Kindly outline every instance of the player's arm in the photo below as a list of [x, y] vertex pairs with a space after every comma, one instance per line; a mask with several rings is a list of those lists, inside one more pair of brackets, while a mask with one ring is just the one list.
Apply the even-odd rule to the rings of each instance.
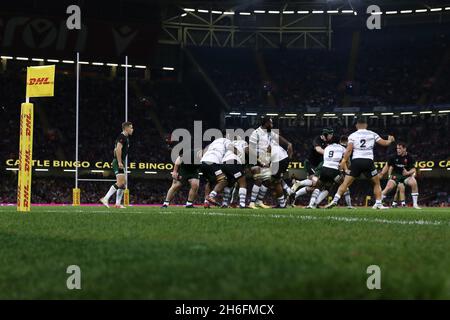
[[404, 168], [403, 171], [403, 175], [406, 176], [414, 176], [412, 175], [416, 174], [416, 168], [414, 167], [412, 168], [409, 170], [408, 170]]
[[313, 145], [316, 152], [322, 155], [324, 154], [324, 150], [321, 146], [321, 143], [320, 138], [317, 138], [313, 140]]
[[227, 141], [226, 140], [225, 145], [226, 150], [232, 151], [234, 154], [239, 156], [239, 151], [231, 141]]
[[347, 174], [348, 172], [348, 168], [347, 163], [349, 162], [351, 154], [352, 154], [353, 150], [353, 142], [349, 141], [345, 151], [344, 154], [343, 158], [340, 163], [340, 167], [342, 171], [343, 169]]
[[278, 140], [279, 138], [280, 143], [287, 146], [287, 151], [289, 158], [292, 158], [293, 152], [293, 147], [292, 143], [291, 143], [286, 139], [280, 135], [278, 135]]
[[386, 163], [382, 170], [378, 175], [379, 175], [380, 179], [384, 177], [389, 170], [389, 175], [390, 177], [393, 168], [389, 164], [389, 162], [386, 162]]
[[315, 146], [315, 148], [316, 152], [317, 152], [323, 155], [324, 153], [324, 149], [320, 146]]
[[180, 156], [178, 156], [174, 164], [174, 166], [172, 174], [172, 178], [175, 180], [179, 179], [178, 178], [178, 171], [182, 161]]
[[118, 163], [119, 168], [123, 169], [124, 167], [122, 160], [122, 150], [123, 146], [121, 142], [118, 142], [116, 146], [116, 155]]
[[258, 139], [258, 138], [256, 134], [252, 134], [250, 137], [249, 142], [248, 153], [249, 151], [249, 164], [254, 165], [264, 166], [267, 164], [259, 162], [259, 156], [257, 147]]
[[382, 146], [386, 147], [388, 146], [395, 141], [395, 138], [393, 136], [389, 135], [387, 140], [383, 139], [377, 135], [376, 139], [376, 143]]

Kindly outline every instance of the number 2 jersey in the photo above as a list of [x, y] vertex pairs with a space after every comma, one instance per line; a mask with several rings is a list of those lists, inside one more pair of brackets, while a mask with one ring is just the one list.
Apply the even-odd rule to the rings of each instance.
[[373, 160], [374, 158], [373, 150], [376, 142], [382, 138], [378, 134], [372, 131], [365, 129], [360, 129], [350, 135], [348, 139], [348, 143], [353, 143], [353, 149], [352, 160], [357, 159], [368, 159]]

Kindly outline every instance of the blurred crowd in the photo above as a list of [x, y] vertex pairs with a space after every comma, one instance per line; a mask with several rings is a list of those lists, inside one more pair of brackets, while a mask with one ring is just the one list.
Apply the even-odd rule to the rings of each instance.
[[412, 34], [406, 30], [397, 31], [383, 30], [376, 35], [363, 33], [353, 46], [342, 46], [339, 42], [346, 39], [334, 38], [336, 44], [331, 50], [307, 49], [267, 49], [256, 51], [248, 49], [200, 48], [192, 49], [198, 59], [233, 110], [245, 109], [256, 110], [260, 107], [267, 106], [303, 112], [310, 108], [319, 108], [329, 110], [335, 107], [370, 107], [382, 105], [394, 108], [409, 105], [441, 104], [450, 102], [450, 95], [447, 85], [450, 79], [450, 34], [446, 29], [431, 31], [425, 34]]

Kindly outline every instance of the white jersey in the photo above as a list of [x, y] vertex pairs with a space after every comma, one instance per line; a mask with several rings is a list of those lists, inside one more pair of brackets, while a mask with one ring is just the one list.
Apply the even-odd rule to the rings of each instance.
[[237, 150], [238, 154], [236, 154], [231, 150], [227, 150], [227, 151], [223, 159], [223, 163], [231, 163], [244, 164], [245, 162], [245, 150], [248, 146], [247, 142], [244, 140], [237, 140], [232, 142], [232, 144]]
[[271, 146], [271, 150], [270, 159], [271, 162], [279, 162], [285, 159], [286, 158], [288, 158], [288, 154], [286, 150], [279, 145], [275, 143], [274, 142]]
[[339, 166], [340, 162], [342, 159], [346, 149], [341, 145], [336, 143], [332, 143], [334, 144], [329, 145], [324, 149], [323, 160], [323, 167], [331, 168], [334, 169], [339, 170]]
[[373, 150], [375, 146], [375, 143], [381, 139], [379, 135], [376, 133], [366, 129], [360, 129], [350, 135], [348, 139], [348, 143], [353, 143], [353, 152], [352, 159], [369, 159], [373, 160], [374, 158]]
[[217, 164], [221, 164], [225, 155], [227, 151], [227, 150], [231, 149], [231, 144], [232, 142], [228, 139], [224, 138], [220, 138], [215, 140], [207, 147], [207, 150], [201, 159], [201, 162], [208, 162]]
[[270, 162], [270, 155], [268, 152], [268, 148], [270, 144], [271, 146], [274, 140], [277, 144], [279, 138], [277, 134], [272, 131], [269, 131], [260, 127], [253, 131], [250, 137], [250, 145], [254, 144], [256, 149], [255, 151], [259, 154], [259, 160], [262, 160], [264, 162]]

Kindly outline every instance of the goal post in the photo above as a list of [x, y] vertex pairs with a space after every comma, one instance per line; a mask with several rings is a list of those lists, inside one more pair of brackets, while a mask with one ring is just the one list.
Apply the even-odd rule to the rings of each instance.
[[[80, 104], [79, 106], [80, 88], [79, 89], [80, 81], [80, 56], [77, 51], [76, 58], [76, 120], [75, 131], [75, 160], [77, 164], [79, 163], [79, 112]], [[113, 182], [116, 180], [108, 179], [80, 179], [78, 169], [79, 171], [79, 166], [77, 165], [75, 169], [75, 185], [73, 189], [72, 198], [73, 202], [72, 203], [73, 206], [79, 206], [81, 197], [81, 188], [79, 188], [79, 181], [104, 182]], [[125, 79], [124, 83], [125, 97], [124, 105], [125, 113], [125, 122], [128, 121], [128, 68], [132, 66], [128, 64], [128, 56], [125, 56], [125, 64], [123, 65], [125, 72]], [[125, 184], [124, 197], [123, 199], [125, 207], [129, 205], [128, 173], [128, 155], [125, 160]]]

